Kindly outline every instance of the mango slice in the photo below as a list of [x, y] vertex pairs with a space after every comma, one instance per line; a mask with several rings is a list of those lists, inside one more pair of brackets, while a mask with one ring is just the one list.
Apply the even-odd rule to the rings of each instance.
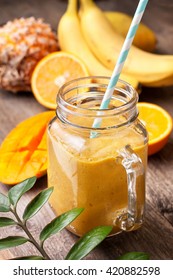
[[30, 177], [35, 176], [40, 177], [46, 174], [47, 168], [47, 152], [46, 133], [46, 129], [49, 122], [55, 115], [55, 111], [47, 111], [31, 117], [25, 120], [16, 126], [6, 137], [1, 145], [0, 150], [0, 181], [6, 184], [12, 185], [20, 182]]

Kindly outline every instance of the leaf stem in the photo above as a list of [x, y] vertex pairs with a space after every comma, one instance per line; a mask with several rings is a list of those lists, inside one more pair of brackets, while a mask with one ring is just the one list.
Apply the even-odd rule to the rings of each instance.
[[43, 247], [38, 244], [36, 240], [35, 240], [33, 236], [28, 229], [26, 225], [26, 222], [23, 222], [18, 215], [16, 209], [14, 208], [15, 209], [11, 209], [9, 210], [13, 213], [17, 220], [19, 226], [22, 228], [29, 238], [29, 240], [28, 241], [34, 245], [44, 258], [44, 259], [49, 260], [50, 260], [50, 258], [46, 252], [45, 251]]

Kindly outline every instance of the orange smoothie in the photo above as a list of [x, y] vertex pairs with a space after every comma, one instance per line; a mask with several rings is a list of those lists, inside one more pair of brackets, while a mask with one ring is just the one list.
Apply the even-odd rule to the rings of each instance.
[[[144, 142], [143, 136], [131, 126], [123, 128], [117, 129], [115, 133], [107, 134], [90, 139], [90, 137], [73, 132], [70, 128], [65, 129], [58, 121], [54, 121], [48, 131], [48, 147], [49, 151], [48, 170], [48, 179], [49, 187], [54, 186], [54, 191], [50, 199], [51, 205], [57, 215], [59, 215], [73, 208], [78, 207], [84, 208], [83, 213], [67, 228], [71, 231], [80, 236], [90, 230], [94, 227], [102, 225], [112, 225], [113, 229], [112, 234], [118, 233], [122, 230], [117, 226], [117, 218], [122, 214], [127, 212], [128, 197], [127, 182], [127, 175], [125, 169], [119, 161], [120, 151], [128, 144], [141, 159], [145, 170], [147, 163], [147, 146]], [[138, 208], [143, 210], [145, 201], [145, 172], [138, 175], [136, 181], [137, 203], [136, 213], [138, 213]], [[140, 226], [141, 225], [135, 225], [134, 229]]]

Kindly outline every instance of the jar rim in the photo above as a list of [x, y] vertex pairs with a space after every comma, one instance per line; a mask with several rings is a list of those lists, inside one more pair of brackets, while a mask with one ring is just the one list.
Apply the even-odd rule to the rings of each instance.
[[[62, 122], [67, 123], [75, 127], [80, 127], [81, 129], [81, 124], [79, 124], [79, 119], [88, 120], [88, 117], [94, 121], [96, 118], [101, 120], [103, 127], [92, 128], [101, 130], [104, 129], [108, 129], [108, 127], [104, 127], [103, 120], [109, 120], [114, 117], [115, 123], [109, 126], [109, 129], [114, 128], [120, 127], [131, 123], [135, 121], [138, 115], [138, 111], [136, 106], [138, 99], [138, 95], [135, 89], [128, 83], [120, 79], [118, 81], [114, 89], [113, 95], [112, 95], [108, 109], [100, 109], [100, 107], [104, 94], [109, 83], [110, 77], [100, 76], [89, 76], [72, 80], [66, 83], [59, 89], [59, 93], [57, 96], [57, 116]], [[75, 122], [69, 120], [68, 116], [72, 116], [75, 117]], [[82, 126], [82, 128], [91, 129], [91, 126]], [[121, 114], [125, 117], [120, 118]]]
[[[127, 102], [115, 108], [99, 109], [101, 108], [89, 108], [77, 107], [79, 108], [82, 114], [82, 112], [86, 114], [88, 112], [86, 111], [93, 112], [95, 116], [98, 112], [102, 112], [104, 116], [104, 112], [108, 113], [109, 112], [115, 115], [116, 113], [116, 115], [130, 109], [132, 107], [138, 102], [138, 94], [136, 90], [127, 82], [123, 80], [119, 79], [117, 83], [114, 88], [114, 89], [122, 92], [127, 93], [127, 90], [119, 87], [116, 85], [120, 83], [129, 89], [128, 94], [131, 94], [131, 96]], [[72, 109], [76, 109], [76, 105], [74, 105], [68, 102], [64, 97], [66, 93], [67, 93], [72, 89], [68, 89], [68, 87], [69, 87], [76, 83], [76, 84], [81, 82], [82, 81], [90, 80], [91, 81], [96, 79], [100, 79], [108, 82], [104, 85], [108, 85], [110, 78], [111, 77], [99, 76], [86, 76], [88, 77], [83, 77], [71, 80], [67, 82], [60, 88], [58, 93], [57, 96], [57, 104], [62, 102], [63, 106], [67, 106]], [[87, 84], [84, 86], [93, 86], [97, 84], [96, 82], [91, 82]], [[81, 88], [85, 85], [79, 85], [75, 86], [76, 89]]]

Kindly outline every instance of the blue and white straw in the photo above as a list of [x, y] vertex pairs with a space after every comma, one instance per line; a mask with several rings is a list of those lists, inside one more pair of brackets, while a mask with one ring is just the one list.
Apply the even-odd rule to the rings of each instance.
[[[120, 75], [126, 59], [128, 55], [131, 46], [137, 30], [149, 0], [140, 0], [135, 13], [131, 24], [125, 40], [113, 72], [109, 83], [105, 93], [101, 104], [100, 109], [107, 109], [109, 105], [115, 86], [118, 81]], [[101, 123], [101, 119], [100, 118], [96, 118], [93, 124], [93, 128], [99, 128]], [[93, 132], [92, 132], [91, 134], [91, 138], [93, 138], [98, 134]], [[103, 113], [99, 112], [99, 116]]]

